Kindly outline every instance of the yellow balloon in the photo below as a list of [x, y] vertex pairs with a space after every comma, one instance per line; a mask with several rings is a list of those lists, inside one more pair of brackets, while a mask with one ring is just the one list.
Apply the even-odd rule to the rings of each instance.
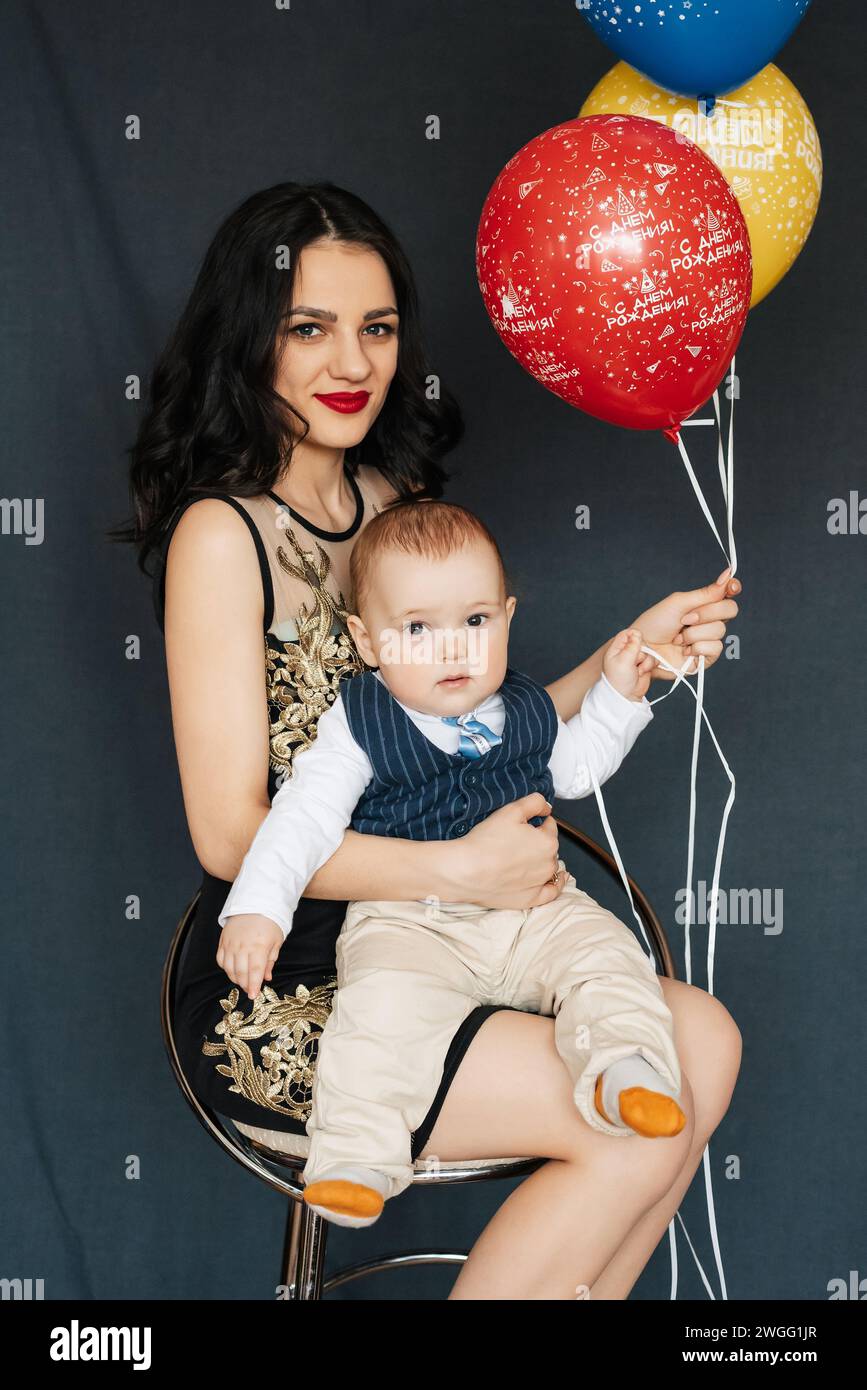
[[774, 64], [768, 64], [750, 82], [718, 99], [708, 117], [702, 114], [697, 100], [661, 89], [625, 62], [618, 62], [594, 87], [578, 115], [627, 114], [658, 120], [690, 138], [714, 161], [726, 178], [740, 204], [750, 236], [753, 264], [752, 308], [774, 288], [795, 261], [813, 225], [821, 194], [822, 158], [820, 143], [810, 111], [797, 89]]

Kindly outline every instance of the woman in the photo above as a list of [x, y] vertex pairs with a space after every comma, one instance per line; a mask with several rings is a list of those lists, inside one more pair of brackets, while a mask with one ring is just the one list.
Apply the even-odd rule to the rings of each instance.
[[[156, 552], [155, 603], [164, 630], [174, 732], [188, 825], [203, 872], [202, 892], [179, 981], [174, 1017], [182, 1063], [196, 1094], [239, 1123], [281, 1131], [289, 1145], [305, 1132], [317, 1042], [335, 987], [334, 945], [348, 898], [473, 900], [491, 907], [530, 907], [556, 898], [557, 830], [552, 817], [536, 828], [527, 822], [546, 807], [537, 795], [502, 808], [460, 840], [432, 843], [347, 834], [340, 848], [314, 876], [264, 987], [248, 971], [242, 940], [219, 944], [218, 911], [296, 750], [315, 739], [317, 717], [334, 699], [339, 683], [364, 667], [345, 626], [350, 547], [370, 516], [396, 498], [441, 496], [447, 475], [439, 462], [463, 432], [459, 411], [447, 391], [431, 400], [411, 268], [388, 228], [361, 200], [333, 185], [284, 183], [251, 196], [218, 229], [187, 305], [154, 371], [149, 406], [131, 456], [135, 527], [119, 534], [137, 543], [141, 567]], [[551, 1159], [514, 1190], [480, 1237], [453, 1287], [451, 1298], [573, 1299], [585, 1287], [593, 1298], [624, 1299], [666, 1228], [731, 1097], [740, 1059], [740, 1033], [723, 1005], [696, 987], [663, 979], [682, 1065], [688, 1126], [671, 1140], [614, 1139], [589, 1129], [576, 1110], [553, 1039], [553, 1020], [505, 1007], [481, 1006], [465, 1020], [451, 1044], [438, 1093], [413, 1142], [413, 1159], [536, 1155]], [[704, 589], [675, 593], [633, 620], [649, 644], [677, 666], [689, 654], [717, 660], [727, 620], [738, 611], [723, 578]], [[548, 689], [563, 720], [572, 716], [601, 671], [602, 648]]]

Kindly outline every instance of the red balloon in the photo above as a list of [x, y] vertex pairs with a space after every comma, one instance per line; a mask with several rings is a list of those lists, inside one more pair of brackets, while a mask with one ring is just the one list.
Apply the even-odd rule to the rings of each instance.
[[676, 443], [680, 423], [709, 398], [724, 376], [742, 334], [751, 299], [752, 263], [748, 231], [738, 202], [723, 174], [694, 142], [660, 122], [633, 116], [604, 114], [572, 119], [533, 138], [507, 162], [486, 198], [476, 237], [476, 274], [489, 316], [510, 353], [541, 383], [570, 404], [601, 420], [635, 429], [661, 429]]

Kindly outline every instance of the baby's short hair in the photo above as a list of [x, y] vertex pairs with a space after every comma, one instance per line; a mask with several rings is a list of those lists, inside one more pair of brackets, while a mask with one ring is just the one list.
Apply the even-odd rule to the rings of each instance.
[[389, 550], [436, 559], [446, 558], [467, 544], [480, 540], [490, 545], [496, 557], [504, 590], [508, 594], [508, 581], [501, 553], [496, 541], [487, 526], [474, 514], [460, 505], [436, 500], [410, 500], [394, 502], [378, 514], [364, 527], [353, 547], [350, 558], [351, 611], [358, 614], [363, 604], [377, 557]]

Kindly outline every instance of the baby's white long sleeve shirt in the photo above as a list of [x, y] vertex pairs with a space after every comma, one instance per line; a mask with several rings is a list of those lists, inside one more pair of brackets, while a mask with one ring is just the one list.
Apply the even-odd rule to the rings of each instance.
[[[260, 825], [217, 921], [223, 927], [231, 916], [257, 912], [277, 923], [286, 939], [299, 900], [314, 874], [339, 847], [356, 806], [373, 775], [372, 763], [351, 734], [339, 692], [333, 705], [319, 717], [315, 742], [294, 754], [291, 772], [275, 794], [268, 815]], [[632, 748], [639, 734], [654, 717], [647, 697], [635, 702], [619, 693], [604, 674], [587, 692], [580, 711], [566, 722], [560, 719], [549, 765], [556, 797], [576, 800], [593, 793], [591, 762], [600, 786], [615, 773]], [[439, 716], [417, 711], [398, 702], [425, 736], [451, 755], [458, 751], [460, 728], [445, 724]], [[505, 720], [503, 697], [496, 691], [472, 712], [496, 734], [502, 734]]]

